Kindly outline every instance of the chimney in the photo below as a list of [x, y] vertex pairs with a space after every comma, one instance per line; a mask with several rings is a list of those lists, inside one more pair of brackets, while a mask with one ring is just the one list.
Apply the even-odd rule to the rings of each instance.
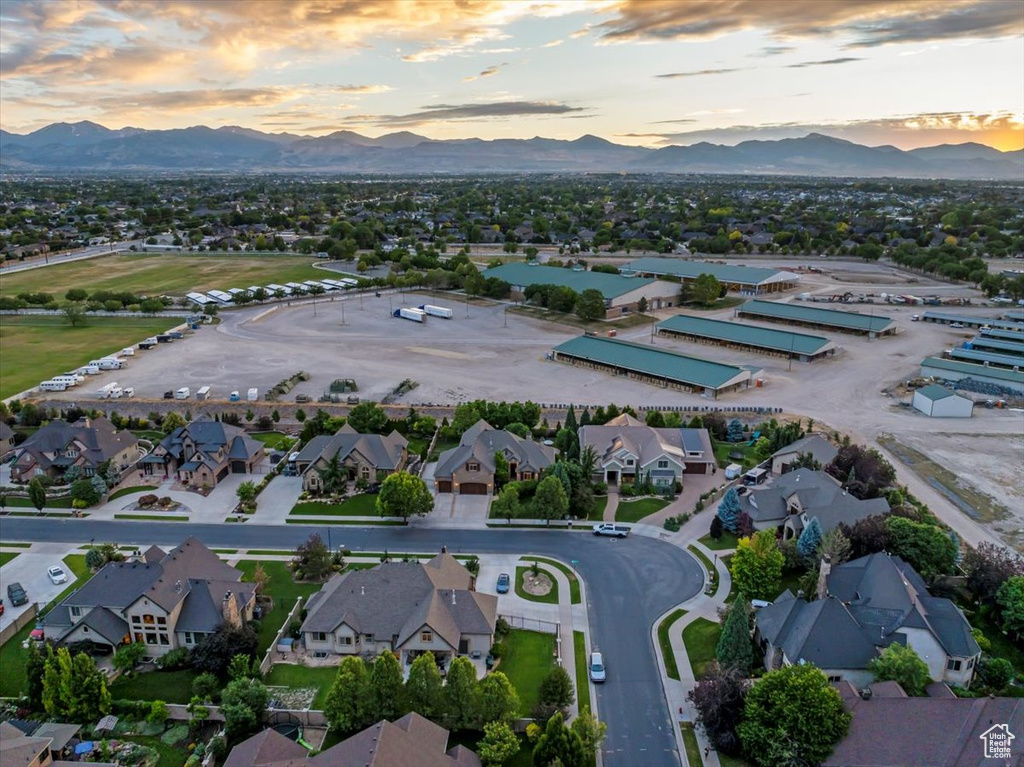
[[827, 578], [831, 571], [831, 565], [829, 556], [824, 556], [821, 562], [817, 584], [816, 595], [818, 599], [825, 599], [828, 595]]
[[241, 627], [242, 621], [237, 601], [233, 596], [232, 592], [228, 590], [225, 594], [222, 601], [221, 610], [223, 621], [227, 624], [235, 628]]
[[456, 604], [456, 593], [454, 589], [452, 589], [451, 598], [451, 603], [454, 607]]

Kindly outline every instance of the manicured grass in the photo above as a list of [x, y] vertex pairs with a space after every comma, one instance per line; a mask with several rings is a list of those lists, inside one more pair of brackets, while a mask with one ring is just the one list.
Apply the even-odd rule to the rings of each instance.
[[[738, 593], [735, 580], [732, 580], [729, 594], [725, 597], [725, 603], [730, 604], [736, 597]], [[731, 565], [732, 553], [724, 556], [720, 557], [724, 567], [731, 573]]]
[[311, 266], [315, 259], [309, 256], [243, 255], [118, 254], [104, 257], [67, 263], [6, 275], [0, 288], [0, 295], [15, 295], [22, 292], [49, 292], [61, 301], [68, 288], [82, 288], [90, 292], [102, 290], [125, 291], [151, 295], [169, 294], [180, 295], [193, 291], [223, 290], [257, 284], [296, 282], [322, 278], [326, 273]]
[[721, 625], [703, 618], [697, 618], [683, 629], [683, 641], [696, 679], [700, 679], [710, 663], [716, 659], [717, 644], [721, 633]]
[[363, 517], [379, 517], [376, 507], [377, 494], [366, 493], [351, 497], [339, 504], [333, 504], [319, 501], [305, 502], [298, 502], [288, 515], [358, 516]]
[[721, 752], [717, 752], [721, 766], [724, 767], [751, 767], [751, 763], [741, 758], [725, 754]]
[[[270, 645], [298, 597], [302, 596], [304, 600], [318, 591], [322, 584], [316, 583], [296, 583], [293, 579], [287, 562], [278, 561], [260, 562], [270, 579], [265, 592], [274, 599], [274, 608], [262, 616], [259, 638], [258, 656], [262, 655]], [[256, 564], [256, 560], [241, 560], [235, 566], [244, 573], [243, 580], [251, 581]]]
[[703, 552], [692, 545], [688, 545], [687, 550], [697, 558], [704, 566], [710, 580], [711, 587], [710, 596], [714, 596], [717, 592], [719, 585], [719, 579], [717, 570]]
[[272, 668], [265, 681], [267, 685], [297, 688], [317, 688], [317, 694], [311, 705], [311, 709], [322, 710], [326, 701], [326, 697], [337, 674], [337, 667], [331, 667], [311, 668], [303, 666], [287, 664], [275, 664]]
[[588, 516], [589, 521], [599, 522], [603, 520], [604, 513], [608, 502], [608, 496], [595, 496], [594, 501], [594, 505]]
[[170, 522], [188, 522], [190, 517], [179, 515], [159, 515], [125, 514], [115, 514], [113, 519], [138, 520]]
[[[66, 510], [71, 508], [71, 500], [68, 495], [63, 497], [47, 497], [44, 509], [61, 509]], [[5, 508], [25, 508], [34, 509], [34, 507], [27, 497], [22, 497], [8, 496], [5, 503]]]
[[686, 610], [678, 609], [671, 613], [659, 624], [658, 633], [659, 647], [660, 647], [667, 674], [670, 678], [680, 680], [678, 668], [670, 642], [669, 635], [669, 631], [672, 625], [678, 620], [686, 615]]
[[570, 588], [571, 604], [581, 604], [581, 592], [580, 583], [576, 575], [570, 567], [556, 560], [540, 557], [534, 557], [532, 558], [525, 558], [520, 561], [527, 561], [531, 563], [536, 560], [538, 563], [547, 564], [557, 568], [566, 576], [570, 584]]
[[187, 749], [170, 745], [161, 741], [159, 737], [133, 736], [118, 736], [118, 740], [130, 741], [156, 750], [159, 755], [159, 760], [154, 767], [180, 767], [189, 757], [190, 753]]
[[620, 501], [616, 511], [616, 522], [636, 523], [644, 518], [665, 508], [671, 502], [663, 498], [645, 498], [633, 501]]
[[[713, 439], [713, 450], [717, 461], [720, 468], [726, 468], [729, 464], [734, 463], [740, 464], [744, 470], [748, 470], [755, 465], [756, 460], [753, 454], [753, 447], [746, 442], [733, 443], [727, 442], [721, 442]], [[729, 454], [737, 451], [743, 455], [742, 459], [731, 458]]]
[[3, 541], [2, 544], [4, 547], [13, 548], [22, 548], [26, 549], [31, 548], [32, 544], [25, 542], [17, 542]]
[[588, 660], [585, 642], [585, 634], [581, 631], [573, 631], [574, 643], [575, 665], [577, 702], [580, 711], [585, 707], [590, 708], [591, 704], [588, 671]]
[[521, 702], [521, 713], [527, 717], [539, 700], [539, 684], [554, 666], [555, 635], [523, 630], [511, 630], [503, 642], [504, 653], [496, 669], [503, 671], [517, 691]]
[[210, 550], [215, 553], [220, 554], [234, 554], [238, 553], [238, 549], [223, 549], [215, 548]]
[[406, 522], [398, 520], [380, 520], [358, 519], [350, 520], [328, 519], [319, 520], [299, 519], [286, 519], [286, 524], [311, 525], [309, 524], [324, 525], [341, 525], [364, 526], [405, 526]]
[[120, 677], [113, 682], [110, 689], [112, 698], [119, 698], [129, 700], [162, 700], [169, 703], [188, 704], [192, 696], [192, 682], [197, 674], [192, 668], [172, 671], [162, 671], [158, 670], [139, 673], [130, 678]]
[[146, 429], [141, 429], [139, 430], [132, 430], [133, 434], [140, 439], [144, 439], [153, 442], [158, 442], [162, 440], [165, 435], [162, 431]]
[[[79, 367], [98, 357], [116, 352], [125, 347], [178, 324], [181, 318], [142, 318], [90, 317], [85, 325], [73, 328], [61, 317], [27, 316], [5, 316], [0, 327], [0, 359], [4, 359], [3, 374], [0, 383], [0, 397], [8, 397], [35, 386], [41, 381], [68, 370]], [[51, 271], [47, 268], [10, 275], [4, 278], [0, 293], [5, 294], [11, 291], [10, 282], [16, 277]], [[76, 388], [90, 394], [89, 381]]]
[[6, 564], [19, 555], [15, 552], [0, 552], [0, 567]]
[[142, 486], [126, 487], [115, 491], [108, 496], [108, 502], [124, 496], [139, 493], [150, 493], [153, 491], [159, 489], [155, 486], [143, 485]]
[[546, 575], [550, 578], [552, 585], [551, 589], [547, 594], [540, 596], [531, 594], [525, 591], [523, 586], [526, 575], [532, 570], [532, 566], [517, 566], [515, 580], [515, 591], [516, 595], [524, 599], [531, 601], [549, 604], [558, 604], [558, 582], [552, 574], [543, 568], [539, 568], [539, 572]]
[[262, 442], [267, 448], [275, 450], [287, 450], [297, 440], [277, 431], [271, 431], [267, 432], [250, 432], [249, 436], [258, 441]]
[[681, 730], [689, 767], [701, 767], [703, 764], [700, 748], [695, 733], [693, 724], [688, 722], [681, 722], [679, 726]]
[[738, 538], [731, 532], [723, 530], [722, 536], [716, 541], [709, 534], [697, 539], [706, 547], [714, 551], [732, 550], [736, 548], [738, 544]]

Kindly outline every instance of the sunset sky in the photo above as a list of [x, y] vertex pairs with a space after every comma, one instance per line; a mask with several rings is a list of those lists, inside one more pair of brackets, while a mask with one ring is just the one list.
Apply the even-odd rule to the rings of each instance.
[[917, 146], [975, 141], [1006, 150], [1024, 147], [1024, 2], [1017, 0], [562, 0], [504, 2], [499, 0], [1, 0], [0, 5], [0, 128], [21, 134], [53, 122], [91, 120], [109, 127], [170, 128], [237, 125], [264, 131], [316, 135], [347, 129], [374, 136], [404, 129], [435, 138], [573, 138], [590, 133], [621, 143], [656, 145], [793, 137], [816, 131], [870, 145]]

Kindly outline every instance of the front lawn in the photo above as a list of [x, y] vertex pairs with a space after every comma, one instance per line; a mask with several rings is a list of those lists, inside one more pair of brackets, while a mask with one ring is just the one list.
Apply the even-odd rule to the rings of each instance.
[[673, 679], [679, 680], [679, 672], [674, 653], [671, 646], [669, 635], [669, 631], [672, 625], [681, 618], [686, 615], [686, 610], [678, 609], [671, 613], [659, 624], [658, 633], [659, 647], [660, 647], [666, 669], [666, 674]]
[[[258, 654], [260, 658], [273, 641], [277, 633], [298, 597], [302, 596], [305, 600], [323, 585], [319, 583], [295, 583], [287, 562], [275, 561], [265, 561], [261, 563], [270, 580], [265, 590], [266, 595], [274, 598], [274, 608], [262, 616], [259, 634]], [[251, 581], [256, 562], [252, 560], [241, 560], [235, 566], [244, 572], [243, 580]]]
[[269, 686], [278, 686], [298, 689], [307, 688], [315, 688], [317, 693], [311, 705], [313, 710], [323, 710], [328, 694], [337, 674], [337, 667], [333, 666], [314, 668], [289, 664], [274, 664], [264, 682]]
[[539, 685], [554, 666], [555, 638], [553, 634], [513, 629], [503, 641], [504, 652], [495, 670], [503, 671], [517, 691], [521, 702], [521, 714], [527, 717], [539, 700]]
[[583, 707], [591, 708], [588, 667], [590, 662], [586, 652], [585, 637], [583, 631], [573, 631], [574, 643], [576, 686], [578, 709], [582, 711]]
[[687, 762], [690, 767], [701, 767], [703, 764], [701, 753], [694, 729], [694, 725], [689, 722], [681, 722], [679, 724], [682, 734], [687, 758]]
[[547, 564], [557, 568], [565, 575], [570, 584], [570, 588], [571, 604], [581, 604], [581, 592], [580, 583], [574, 571], [564, 564], [558, 561], [541, 557], [534, 557], [527, 560], [531, 563], [535, 561], [542, 564]]
[[697, 540], [711, 550], [716, 551], [731, 550], [736, 548], [738, 544], [738, 539], [735, 534], [727, 530], [723, 530], [722, 535], [717, 541], [708, 534]]
[[125, 487], [115, 491], [108, 496], [108, 502], [124, 496], [137, 493], [148, 493], [158, 489], [156, 486], [142, 485], [140, 486]]
[[593, 507], [588, 515], [588, 520], [591, 521], [598, 522], [603, 521], [604, 514], [608, 501], [608, 495], [602, 496], [595, 496]]
[[712, 661], [716, 659], [717, 646], [721, 631], [721, 625], [703, 618], [697, 618], [683, 629], [683, 641], [696, 679], [700, 679]]
[[141, 700], [162, 700], [169, 703], [188, 704], [192, 696], [192, 683], [197, 674], [192, 668], [170, 671], [150, 671], [136, 674], [130, 678], [122, 676], [115, 680], [110, 688], [112, 699]]
[[18, 556], [18, 552], [0, 552], [0, 567], [6, 564]]
[[616, 522], [634, 523], [639, 522], [644, 518], [661, 510], [671, 502], [663, 498], [645, 498], [633, 501], [620, 501], [616, 511]]
[[333, 504], [321, 501], [298, 502], [288, 515], [356, 516], [365, 517], [375, 517], [379, 516], [376, 506], [377, 494], [365, 493], [348, 498], [339, 504]]
[[515, 591], [516, 595], [524, 599], [531, 601], [549, 604], [558, 604], [558, 583], [554, 576], [543, 568], [538, 568], [538, 572], [546, 575], [551, 581], [551, 589], [547, 594], [541, 595], [536, 595], [528, 593], [524, 587], [524, 580], [527, 574], [532, 571], [532, 566], [517, 566], [516, 573]]

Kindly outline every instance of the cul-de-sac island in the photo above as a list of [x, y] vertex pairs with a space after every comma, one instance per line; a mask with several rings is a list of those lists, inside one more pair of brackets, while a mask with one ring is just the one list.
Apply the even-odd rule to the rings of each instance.
[[[344, 3], [264, 0], [260, 3], [4, 3], [0, 137], [0, 767], [935, 767], [1024, 766], [1024, 130], [1019, 113], [944, 113], [918, 96], [942, 82], [957, 98], [1024, 89], [1024, 9], [1015, 2], [735, 3]], [[888, 111], [859, 115], [831, 103], [837, 86]], [[961, 85], [961, 73], [1003, 71], [1006, 83]]]

